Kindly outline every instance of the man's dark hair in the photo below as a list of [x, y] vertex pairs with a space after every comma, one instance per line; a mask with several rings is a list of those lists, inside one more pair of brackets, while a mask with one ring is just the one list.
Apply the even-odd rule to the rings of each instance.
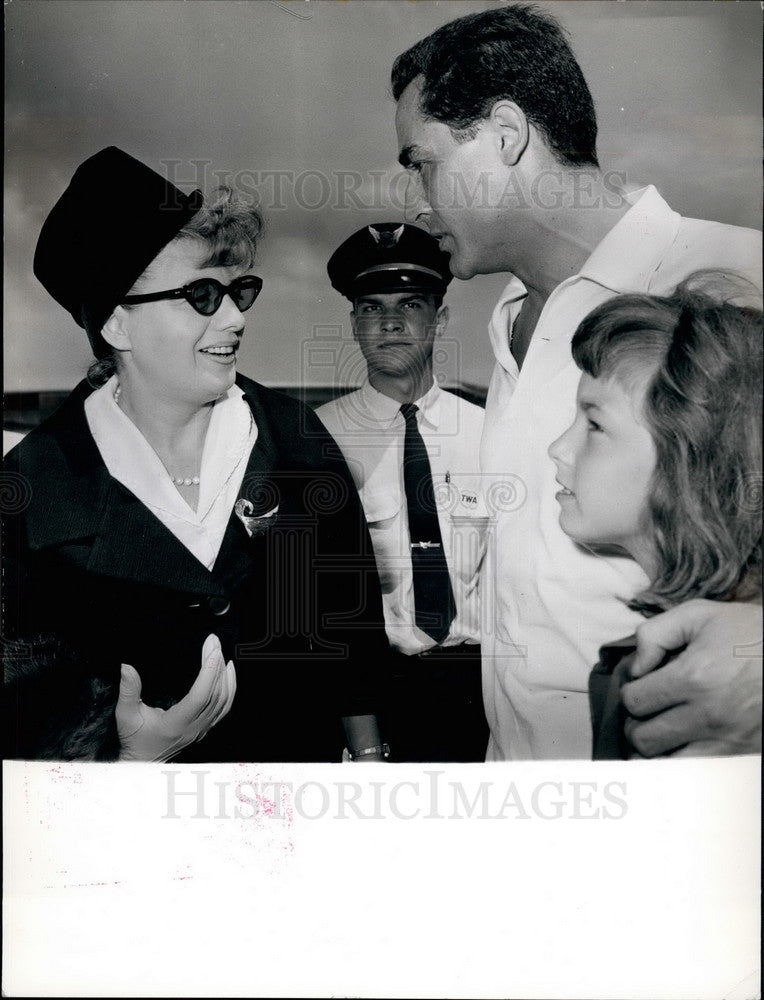
[[521, 4], [469, 15], [445, 24], [396, 58], [392, 71], [392, 88], [395, 101], [415, 78], [422, 76], [421, 112], [424, 116], [447, 124], [458, 138], [474, 138], [476, 122], [487, 117], [494, 103], [505, 98], [516, 103], [539, 132], [560, 163], [576, 166], [598, 165], [596, 153], [596, 115], [590, 91], [560, 25], [550, 16], [531, 5]]

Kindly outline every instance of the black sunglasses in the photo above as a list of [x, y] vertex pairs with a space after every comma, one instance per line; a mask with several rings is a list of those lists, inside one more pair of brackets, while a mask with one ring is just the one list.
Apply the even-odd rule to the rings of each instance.
[[185, 298], [198, 313], [207, 316], [213, 315], [219, 308], [225, 295], [229, 295], [239, 311], [243, 312], [250, 308], [261, 291], [263, 282], [260, 277], [253, 275], [244, 275], [236, 279], [227, 286], [212, 278], [204, 278], [196, 280], [180, 288], [164, 291], [124, 296], [123, 304], [138, 304], [166, 299]]

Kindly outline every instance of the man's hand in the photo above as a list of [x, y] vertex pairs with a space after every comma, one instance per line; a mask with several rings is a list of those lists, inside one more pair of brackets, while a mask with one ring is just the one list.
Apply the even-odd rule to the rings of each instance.
[[[756, 604], [691, 600], [641, 624], [637, 629], [637, 652], [630, 674], [633, 679], [621, 687], [622, 702], [632, 718], [626, 721], [625, 733], [639, 756], [650, 757], [667, 754], [697, 756], [761, 753], [762, 673], [762, 608]], [[663, 666], [659, 666], [667, 652], [687, 647]]]
[[122, 664], [120, 691], [115, 713], [121, 748], [119, 760], [166, 761], [191, 743], [199, 740], [229, 712], [236, 690], [236, 678], [233, 662], [225, 664], [219, 640], [216, 635], [209, 635], [202, 649], [202, 667], [186, 697], [168, 710], [146, 706], [141, 700], [141, 680], [136, 670], [128, 664]]

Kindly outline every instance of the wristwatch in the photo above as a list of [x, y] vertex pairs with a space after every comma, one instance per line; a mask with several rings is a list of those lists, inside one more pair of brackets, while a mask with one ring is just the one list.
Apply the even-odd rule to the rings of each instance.
[[385, 742], [384, 744], [368, 747], [358, 751], [354, 754], [350, 752], [346, 747], [343, 751], [343, 762], [350, 761], [357, 761], [373, 755], [381, 755], [383, 760], [388, 761], [391, 753], [389, 745]]

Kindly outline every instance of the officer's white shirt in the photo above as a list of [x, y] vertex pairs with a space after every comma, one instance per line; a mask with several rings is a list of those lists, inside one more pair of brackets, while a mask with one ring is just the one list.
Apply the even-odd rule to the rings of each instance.
[[[316, 409], [317, 414], [337, 442], [350, 468], [367, 518], [380, 577], [387, 633], [392, 646], [404, 654], [411, 655], [433, 647], [434, 640], [416, 627], [406, 499], [403, 478], [405, 422], [400, 412], [400, 403], [376, 391], [367, 381], [361, 388]], [[480, 486], [479, 452], [484, 410], [433, 384], [430, 390], [416, 401], [418, 426], [430, 460], [444, 549], [455, 599], [456, 615], [443, 646], [480, 642], [478, 571], [482, 557], [486, 518]]]
[[587, 681], [601, 645], [629, 635], [641, 620], [625, 603], [648, 582], [637, 564], [626, 558], [603, 558], [575, 545], [560, 529], [555, 467], [546, 449], [573, 421], [580, 372], [571, 358], [570, 343], [578, 323], [595, 307], [621, 291], [665, 295], [694, 270], [717, 267], [742, 274], [761, 287], [761, 234], [750, 230], [682, 217], [673, 212], [652, 186], [630, 195], [631, 208], [595, 249], [579, 273], [560, 284], [546, 301], [521, 370], [510, 353], [511, 330], [528, 292], [516, 277], [508, 284], [494, 312], [489, 331], [497, 362], [489, 388], [481, 457], [493, 513], [481, 587], [485, 625], [482, 638], [484, 702], [491, 732], [487, 759], [591, 758], [592, 743]]

